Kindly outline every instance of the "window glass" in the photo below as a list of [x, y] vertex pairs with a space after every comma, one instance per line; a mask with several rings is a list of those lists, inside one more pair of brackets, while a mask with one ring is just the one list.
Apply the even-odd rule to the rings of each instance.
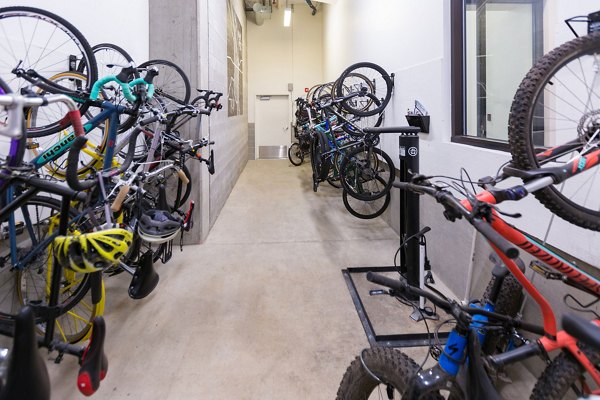
[[543, 9], [541, 0], [506, 0], [502, 1], [484, 0], [471, 0], [466, 2], [464, 19], [465, 39], [464, 43], [465, 57], [464, 71], [465, 75], [465, 135], [507, 141], [508, 116], [513, 97], [519, 84], [536, 59], [543, 54], [543, 39], [541, 30]]

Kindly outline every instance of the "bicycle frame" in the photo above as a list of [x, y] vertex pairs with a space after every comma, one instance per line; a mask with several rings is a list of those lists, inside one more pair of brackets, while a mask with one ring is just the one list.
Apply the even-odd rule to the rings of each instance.
[[[574, 263], [567, 260], [545, 246], [506, 222], [492, 209], [491, 227], [503, 237], [510, 242], [582, 287], [588, 292], [600, 297], [600, 280], [585, 271]], [[600, 387], [600, 373], [577, 346], [575, 339], [563, 331], [557, 332], [556, 318], [550, 304], [525, 276], [516, 263], [490, 242], [492, 247], [510, 271], [539, 306], [542, 312], [544, 336], [538, 342], [542, 349], [548, 352], [560, 349], [567, 349], [581, 364]], [[485, 190], [476, 196], [477, 200], [490, 204], [497, 204], [505, 200], [518, 200], [524, 197], [529, 193], [560, 182], [598, 165], [600, 161], [600, 150], [596, 150], [585, 155], [579, 156], [557, 169], [548, 168], [528, 172], [532, 174], [538, 173], [537, 178], [533, 175], [527, 183], [506, 189], [497, 189]], [[466, 209], [473, 210], [467, 198], [461, 202]], [[550, 149], [543, 153], [543, 157], [547, 157], [554, 152]], [[548, 171], [544, 177], [543, 171]], [[594, 322], [600, 325], [600, 320]], [[593, 393], [600, 393], [599, 389]]]
[[[112, 160], [114, 153], [114, 148], [117, 136], [119, 123], [119, 117], [127, 108], [123, 106], [113, 104], [107, 101], [101, 102], [102, 111], [83, 125], [85, 133], [89, 132], [93, 129], [101, 125], [105, 121], [109, 120], [109, 130], [103, 163], [103, 169], [109, 169], [112, 165]], [[72, 131], [70, 134], [31, 160], [31, 164], [38, 169], [64, 155], [70, 148], [76, 136]]]

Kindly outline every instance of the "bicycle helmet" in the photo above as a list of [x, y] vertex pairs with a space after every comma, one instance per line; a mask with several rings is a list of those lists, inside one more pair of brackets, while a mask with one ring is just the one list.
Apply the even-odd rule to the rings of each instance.
[[160, 244], [171, 240], [181, 231], [182, 223], [181, 219], [163, 210], [152, 209], [144, 212], [139, 220], [137, 230], [140, 237], [147, 242]]
[[59, 236], [54, 239], [54, 251], [60, 264], [64, 267], [76, 272], [83, 273], [88, 273], [100, 271], [118, 263], [120, 258], [127, 253], [132, 243], [133, 236], [132, 232], [119, 228], [112, 228], [99, 231], [76, 235]]

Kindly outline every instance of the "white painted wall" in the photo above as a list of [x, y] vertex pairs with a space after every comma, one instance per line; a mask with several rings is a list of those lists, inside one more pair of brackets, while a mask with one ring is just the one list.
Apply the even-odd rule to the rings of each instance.
[[[346, 66], [358, 61], [371, 61], [396, 74], [394, 95], [386, 111], [385, 126], [406, 125], [404, 115], [407, 108], [411, 108], [415, 99], [420, 100], [431, 113], [431, 134], [421, 134], [421, 173], [459, 176], [460, 168], [465, 168], [474, 179], [495, 173], [498, 168], [511, 157], [507, 153], [451, 143], [450, 48], [450, 2], [443, 0], [426, 0], [417, 2], [408, 0], [375, 0], [367, 2], [358, 0], [346, 0], [324, 7], [324, 78], [332, 81]], [[466, 267], [469, 259], [470, 235], [462, 241], [457, 238], [457, 224], [446, 223], [442, 216], [442, 210], [439, 206], [423, 201], [422, 220], [433, 227], [429, 251], [435, 271], [456, 293], [462, 293], [465, 287]], [[589, 262], [600, 265], [600, 254], [597, 249], [600, 234], [574, 227], [556, 218], [549, 236], [549, 242]], [[600, 9], [600, 1], [576, 2], [562, 0], [548, 3], [545, 9], [547, 32], [557, 32], [547, 34], [547, 48], [569, 40], [572, 36], [562, 22], [564, 18]], [[503, 204], [502, 209], [508, 211], [519, 211], [524, 217], [514, 221], [515, 225], [539, 237], [545, 234], [551, 214], [531, 197], [516, 204]], [[382, 139], [382, 147], [398, 162], [397, 136], [387, 134]]]
[[[305, 96], [304, 89], [323, 82], [322, 65], [323, 54], [322, 45], [323, 41], [322, 22], [323, 15], [321, 11], [312, 17], [309, 7], [304, 4], [295, 4], [290, 27], [283, 27], [283, 6], [273, 8], [273, 12], [270, 20], [265, 20], [264, 24], [259, 26], [248, 20], [247, 24], [248, 40], [248, 73], [250, 78], [248, 82], [248, 123], [255, 123], [255, 103], [257, 95], [290, 95], [290, 101], [289, 114], [291, 123], [293, 99]], [[293, 91], [288, 93], [288, 83], [293, 83]]]
[[57, 1], [53, 0], [0, 0], [0, 7], [13, 6], [29, 6], [43, 9], [51, 12], [65, 19], [75, 26], [85, 37], [91, 46], [106, 42], [118, 45], [127, 51], [138, 64], [148, 60], [149, 34], [148, 0], [132, 0], [124, 1], [114, 0], [92, 1], [64, 0]]

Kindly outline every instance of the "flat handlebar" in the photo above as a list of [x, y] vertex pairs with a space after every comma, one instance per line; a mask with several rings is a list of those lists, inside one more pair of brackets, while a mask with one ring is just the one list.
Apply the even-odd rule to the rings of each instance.
[[[416, 193], [429, 195], [433, 197], [448, 210], [452, 211], [452, 216], [463, 217], [479, 232], [500, 251], [509, 258], [514, 259], [518, 258], [519, 254], [518, 248], [501, 236], [497, 231], [493, 229], [489, 222], [474, 214], [465, 207], [460, 200], [453, 195], [449, 191], [428, 185], [405, 182], [399, 182], [395, 181], [393, 186], [402, 190], [408, 190]], [[449, 218], [448, 214], [444, 214]]]

